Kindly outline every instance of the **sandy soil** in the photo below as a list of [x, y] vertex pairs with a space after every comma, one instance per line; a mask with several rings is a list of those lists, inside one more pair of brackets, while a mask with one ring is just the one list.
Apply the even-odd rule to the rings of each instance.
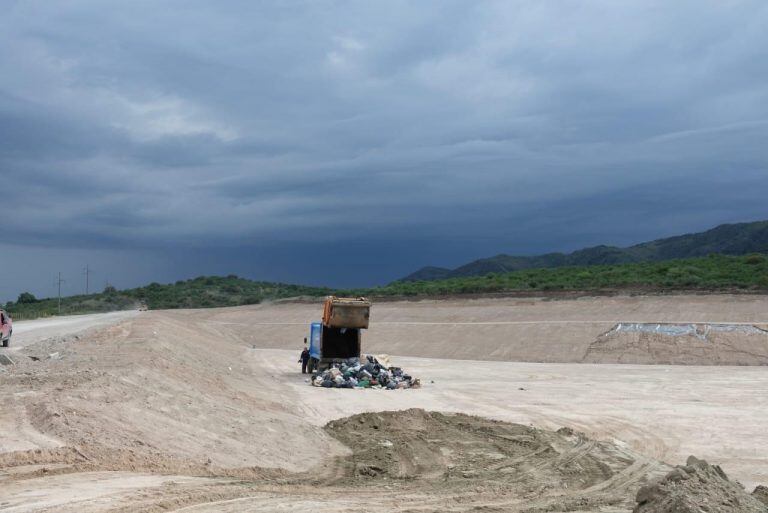
[[[661, 337], [659, 347], [634, 351], [642, 337], [629, 335], [611, 338], [612, 345], [606, 347], [604, 335], [609, 333], [620, 323], [705, 323], [767, 326], [768, 322], [768, 296], [711, 295], [701, 296], [602, 297], [567, 300], [525, 299], [516, 298], [379, 303], [373, 306], [371, 328], [365, 335], [366, 350], [408, 356], [460, 359], [540, 362], [651, 363], [738, 365], [768, 364], [768, 332], [755, 335], [736, 333], [711, 334], [707, 343], [698, 345], [691, 351], [690, 339], [681, 344], [677, 337]], [[308, 322], [318, 319], [321, 310], [317, 304], [276, 304], [245, 308], [251, 313], [244, 317], [237, 308], [215, 313], [211, 321], [219, 326], [222, 332], [236, 336], [259, 347], [284, 348], [287, 341], [300, 340], [306, 336]]]
[[[364, 340], [366, 350], [396, 354], [396, 362], [423, 379], [423, 389], [398, 391], [317, 389], [307, 385], [295, 361], [308, 324], [319, 312], [317, 305], [283, 304], [201, 311], [150, 312], [125, 318], [95, 319], [101, 326], [94, 330], [32, 339], [14, 352], [19, 364], [0, 368], [0, 511], [309, 511], [328, 507], [339, 511], [394, 510], [466, 510], [479, 505], [491, 511], [525, 509], [511, 497], [539, 497], [539, 510], [628, 511], [639, 486], [693, 454], [721, 465], [730, 475], [750, 487], [768, 480], [768, 367], [687, 366], [539, 363], [530, 360], [582, 362], [595, 338], [620, 322], [707, 322], [761, 324], [768, 298], [753, 296], [674, 297], [581, 299], [566, 301], [489, 300], [376, 304], [374, 322]], [[413, 411], [399, 427], [396, 440], [376, 438], [394, 430], [356, 431], [353, 424], [325, 424], [359, 413], [412, 408], [470, 414], [517, 424], [490, 425], [483, 418], [462, 423], [465, 433], [486, 433], [489, 437], [460, 435], [454, 418], [431, 425], [425, 432], [443, 433], [429, 443], [421, 427], [435, 419]], [[385, 442], [384, 465], [376, 465], [362, 448]], [[566, 461], [589, 479], [577, 487], [562, 471]], [[489, 467], [489, 458], [520, 463], [488, 474], [473, 474]], [[528, 425], [536, 428], [537, 443], [522, 438]], [[374, 477], [360, 472], [361, 464], [373, 468]], [[425, 465], [404, 457], [409, 454], [424, 457]], [[536, 466], [538, 450], [550, 458]], [[518, 453], [522, 439], [531, 451]], [[756, 343], [736, 338], [730, 344]]]

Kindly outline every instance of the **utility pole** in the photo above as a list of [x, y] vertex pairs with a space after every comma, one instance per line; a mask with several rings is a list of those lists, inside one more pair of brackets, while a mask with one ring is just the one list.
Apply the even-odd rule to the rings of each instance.
[[89, 276], [94, 272], [90, 269], [88, 264], [87, 263], [84, 269], [83, 273], [85, 276], [85, 294], [88, 295], [89, 291]]
[[58, 313], [60, 316], [61, 312], [61, 284], [66, 281], [61, 278], [61, 272], [58, 272], [57, 284], [58, 290]]

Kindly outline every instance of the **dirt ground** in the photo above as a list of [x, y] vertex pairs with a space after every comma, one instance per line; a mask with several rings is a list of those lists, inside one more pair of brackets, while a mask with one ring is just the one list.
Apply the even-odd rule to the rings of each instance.
[[[365, 350], [406, 356], [497, 361], [681, 364], [704, 365], [768, 365], [768, 297], [752, 295], [714, 295], [606, 297], [559, 300], [511, 298], [377, 303], [372, 314], [372, 329], [366, 333]], [[319, 319], [320, 310], [317, 304], [276, 304], [247, 309], [252, 313], [245, 318], [237, 308], [217, 314], [214, 320], [224, 332], [232, 333], [260, 347], [285, 348], [285, 340], [301, 340], [306, 334], [308, 321]], [[710, 324], [732, 326], [757, 327], [753, 333], [734, 331], [709, 331], [704, 339], [615, 332], [616, 325], [633, 323], [670, 323], [699, 326], [701, 332]]]
[[[750, 489], [768, 479], [768, 367], [760, 366], [768, 346], [761, 331], [725, 331], [727, 338], [692, 336], [704, 348], [691, 351], [684, 338], [656, 339], [651, 344], [633, 339], [604, 342], [618, 323], [738, 324], [764, 326], [768, 298], [761, 296], [596, 297], [562, 301], [507, 299], [375, 304], [371, 329], [364, 334], [364, 351], [392, 353], [395, 362], [422, 379], [422, 389], [397, 391], [320, 389], [308, 386], [295, 363], [309, 323], [320, 314], [317, 304], [278, 304], [228, 309], [155, 312], [100, 318], [53, 328], [42, 323], [27, 329], [19, 322], [12, 356], [18, 364], [0, 368], [0, 512], [62, 511], [311, 511], [328, 508], [338, 511], [463, 511], [479, 508], [490, 511], [631, 511], [637, 490], [693, 454], [717, 464]], [[659, 365], [572, 363], [589, 361], [600, 341], [600, 356], [651, 363], [672, 357], [687, 365]], [[741, 366], [721, 365], [737, 359]]]

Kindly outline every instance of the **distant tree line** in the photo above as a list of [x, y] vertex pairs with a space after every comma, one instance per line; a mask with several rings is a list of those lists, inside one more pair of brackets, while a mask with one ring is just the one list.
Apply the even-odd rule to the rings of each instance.
[[[236, 276], [203, 276], [170, 284], [151, 283], [147, 286], [119, 291], [114, 286], [108, 286], [100, 293], [62, 297], [61, 314], [93, 313], [144, 307], [152, 309], [203, 308], [247, 305], [269, 300], [299, 297], [321, 297], [329, 294], [380, 297], [435, 297], [468, 294], [525, 292], [619, 290], [656, 291], [768, 291], [768, 257], [762, 254], [735, 256], [712, 254], [707, 257], [627, 264], [530, 269], [504, 273], [489, 273], [485, 275], [429, 281], [398, 281], [381, 287], [339, 290], [328, 288], [250, 280]], [[4, 306], [12, 314], [27, 318], [55, 315], [59, 312], [57, 298], [38, 299], [32, 294], [24, 291], [15, 302], [9, 302]]]

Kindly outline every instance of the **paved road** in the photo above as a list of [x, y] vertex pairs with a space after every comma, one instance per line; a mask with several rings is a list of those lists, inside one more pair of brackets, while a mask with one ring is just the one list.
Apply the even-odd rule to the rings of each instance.
[[99, 314], [77, 315], [56, 317], [26, 321], [14, 322], [12, 339], [8, 350], [17, 351], [23, 347], [42, 340], [56, 336], [64, 336], [78, 333], [94, 327], [101, 327], [113, 324], [125, 319], [136, 316], [140, 312], [131, 310]]

